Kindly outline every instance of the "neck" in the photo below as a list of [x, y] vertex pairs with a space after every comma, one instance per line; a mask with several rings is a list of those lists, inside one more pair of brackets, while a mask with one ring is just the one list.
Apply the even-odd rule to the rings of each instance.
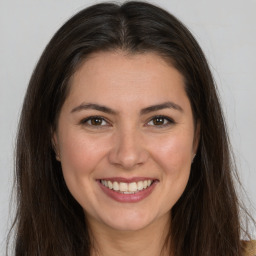
[[132, 256], [136, 255], [145, 256], [153, 256], [157, 255], [162, 256], [171, 256], [170, 247], [170, 242], [167, 238], [169, 230], [170, 224], [170, 220], [169, 216], [165, 216], [158, 220], [157, 222], [153, 223], [142, 229], [134, 231], [113, 230], [111, 227], [99, 225], [96, 221], [90, 221], [90, 227], [93, 244], [93, 247], [91, 253], [92, 256]]

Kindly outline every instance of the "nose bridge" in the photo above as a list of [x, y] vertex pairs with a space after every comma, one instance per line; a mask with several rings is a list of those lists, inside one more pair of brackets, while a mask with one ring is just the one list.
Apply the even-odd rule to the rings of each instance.
[[113, 164], [121, 166], [125, 169], [131, 169], [138, 165], [142, 164], [146, 161], [147, 157], [147, 153], [144, 145], [142, 136], [138, 128], [130, 126], [118, 130], [115, 135], [115, 137], [112, 149], [109, 156], [110, 162]]

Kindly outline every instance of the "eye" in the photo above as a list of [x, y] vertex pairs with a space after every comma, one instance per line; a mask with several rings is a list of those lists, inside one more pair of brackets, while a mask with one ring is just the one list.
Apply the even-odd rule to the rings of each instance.
[[89, 117], [81, 121], [82, 124], [89, 126], [99, 126], [97, 127], [103, 126], [107, 126], [109, 125], [107, 121], [102, 117], [96, 116], [92, 116], [94, 117]]
[[157, 126], [162, 127], [167, 126], [175, 123], [174, 122], [172, 119], [165, 116], [156, 116], [152, 118], [147, 124], [150, 126]]

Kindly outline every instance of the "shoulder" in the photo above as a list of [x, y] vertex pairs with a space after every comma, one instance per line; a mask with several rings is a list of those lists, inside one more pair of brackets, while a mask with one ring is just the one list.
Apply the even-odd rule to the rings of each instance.
[[242, 245], [244, 252], [244, 254], [242, 255], [247, 256], [256, 256], [256, 240], [252, 240], [250, 241], [242, 241]]

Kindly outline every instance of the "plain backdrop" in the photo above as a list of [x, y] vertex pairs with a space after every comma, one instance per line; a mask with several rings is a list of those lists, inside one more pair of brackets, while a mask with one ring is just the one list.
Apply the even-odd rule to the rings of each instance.
[[[192, 1], [186, 0], [156, 0], [151, 2], [163, 7], [176, 16], [187, 25], [198, 41], [206, 55], [218, 86], [229, 131], [241, 179], [248, 196], [255, 205], [256, 201], [256, 155], [255, 151], [256, 143], [256, 17], [256, 0], [196, 0]], [[0, 255], [5, 255], [4, 251], [6, 236], [14, 212], [10, 205], [11, 190], [13, 179], [13, 156], [17, 124], [25, 91], [33, 69], [44, 48], [54, 33], [67, 19], [86, 6], [101, 1], [78, 0], [0, 0], [0, 153]]]

